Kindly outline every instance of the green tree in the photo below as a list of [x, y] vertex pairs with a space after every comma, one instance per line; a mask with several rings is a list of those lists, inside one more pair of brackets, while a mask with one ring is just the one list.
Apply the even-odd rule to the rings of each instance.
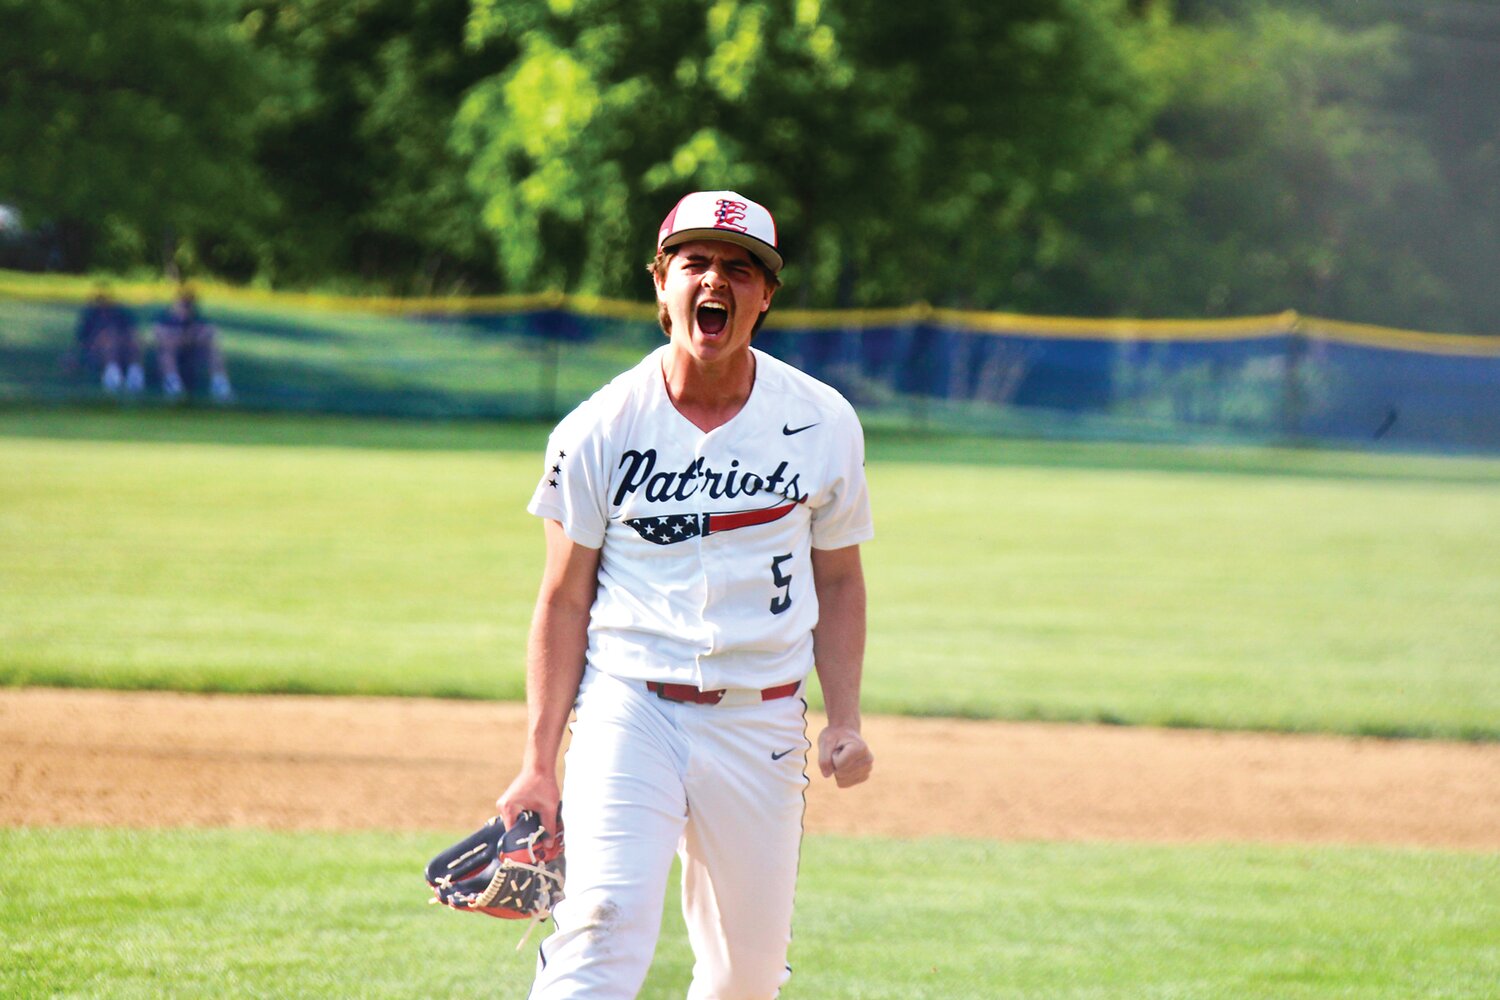
[[473, 88], [461, 107], [454, 132], [509, 283], [520, 288], [563, 288], [638, 296], [643, 249], [675, 196], [692, 188], [731, 187], [774, 206], [791, 255], [793, 284], [804, 304], [903, 304], [928, 295], [943, 301], [985, 301], [1001, 294], [1006, 281], [991, 261], [1026, 257], [1033, 237], [1018, 224], [1026, 209], [1127, 150], [1140, 115], [1127, 47], [1137, 22], [1117, 0], [1028, 0], [995, 6], [940, 0], [915, 8], [866, 0], [637, 0], [475, 0], [469, 39], [515, 48], [515, 62]]
[[1139, 53], [1144, 75], [1156, 84], [1151, 126], [1134, 154], [1063, 208], [1058, 225], [1067, 243], [1034, 281], [1040, 292], [1026, 307], [1074, 304], [1083, 312], [1195, 316], [1279, 311], [1290, 307], [1326, 315], [1387, 322], [1398, 316], [1429, 316], [1442, 309], [1448, 290], [1426, 261], [1393, 228], [1394, 219], [1431, 210], [1442, 202], [1443, 184], [1427, 145], [1392, 113], [1388, 102], [1407, 76], [1398, 31], [1394, 26], [1340, 27], [1312, 13], [1256, 4], [1236, 19], [1212, 16], [1199, 23], [1174, 25]]
[[212, 231], [250, 233], [268, 201], [253, 164], [253, 109], [274, 84], [243, 33], [234, 0], [159, 0], [149, 3], [109, 0], [0, 0], [0, 198], [18, 205], [29, 218], [54, 224], [72, 267], [97, 262], [127, 264], [175, 252], [181, 240]]
[[469, 11], [467, 0], [248, 0], [247, 22], [259, 50], [278, 59], [296, 82], [290, 99], [261, 109], [258, 156], [278, 195], [274, 265], [278, 281], [301, 283], [356, 279], [363, 284], [419, 293], [494, 284], [493, 250], [478, 220], [478, 201], [464, 181], [465, 163], [448, 147], [447, 136], [462, 93], [475, 81], [499, 69], [508, 57], [496, 48], [464, 48], [463, 35]]
[[1493, 278], [1500, 255], [1500, 90], [1500, 5], [1456, 0], [1434, 0], [1417, 6], [1392, 0], [1320, 0], [1332, 21], [1358, 26], [1379, 23], [1400, 25], [1402, 57], [1410, 67], [1402, 86], [1392, 91], [1389, 108], [1403, 132], [1420, 138], [1432, 154], [1441, 180], [1429, 197], [1403, 206], [1388, 218], [1389, 242], [1409, 247], [1451, 290], [1440, 309], [1419, 312], [1391, 321], [1410, 326], [1500, 334], [1500, 283]]

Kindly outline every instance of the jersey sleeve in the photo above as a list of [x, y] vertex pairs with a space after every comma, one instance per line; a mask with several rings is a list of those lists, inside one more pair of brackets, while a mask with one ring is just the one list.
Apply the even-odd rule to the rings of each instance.
[[873, 521], [864, 465], [864, 441], [862, 428], [852, 408], [846, 405], [845, 416], [841, 422], [839, 451], [833, 460], [838, 472], [830, 481], [821, 502], [811, 512], [811, 543], [814, 548], [835, 549], [857, 544], [872, 538], [874, 534]]
[[573, 413], [555, 429], [549, 439], [541, 476], [527, 509], [533, 515], [558, 521], [570, 539], [589, 548], [602, 548], [607, 525], [606, 496], [609, 476], [603, 460], [604, 444], [602, 436], [581, 410]]

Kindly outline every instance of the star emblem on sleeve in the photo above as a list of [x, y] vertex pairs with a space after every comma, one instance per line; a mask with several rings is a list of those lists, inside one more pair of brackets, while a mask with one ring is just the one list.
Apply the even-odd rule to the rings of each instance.
[[548, 486], [555, 489], [559, 488], [562, 471], [561, 463], [566, 457], [566, 452], [560, 449], [557, 453], [557, 461], [550, 466], [550, 475], [545, 478], [545, 481]]

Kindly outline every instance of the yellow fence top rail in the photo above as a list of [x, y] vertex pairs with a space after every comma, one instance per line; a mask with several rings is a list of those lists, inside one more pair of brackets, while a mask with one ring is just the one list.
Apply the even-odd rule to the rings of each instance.
[[[1291, 310], [1269, 315], [1210, 319], [1156, 319], [1044, 316], [936, 308], [924, 303], [900, 308], [848, 310], [775, 309], [767, 318], [767, 328], [787, 330], [829, 330], [931, 324], [966, 332], [1066, 340], [1163, 341], [1206, 341], [1285, 336], [1299, 333], [1314, 340], [1420, 353], [1489, 358], [1500, 357], [1500, 336], [1422, 332], [1303, 316]], [[405, 316], [422, 315], [500, 315], [564, 309], [586, 317], [648, 322], [656, 318], [655, 304], [551, 292], [525, 295], [392, 297], [274, 291], [201, 282], [188, 283], [211, 308], [215, 302], [251, 307]], [[167, 282], [118, 281], [70, 275], [42, 275], [0, 271], [0, 298], [80, 304], [102, 286], [122, 302], [138, 306], [169, 301], [178, 286]]]
[[1413, 331], [1310, 317], [1306, 317], [1302, 325], [1303, 332], [1312, 339], [1363, 346], [1430, 354], [1439, 354], [1456, 356], [1500, 358], [1500, 336], [1438, 333]]

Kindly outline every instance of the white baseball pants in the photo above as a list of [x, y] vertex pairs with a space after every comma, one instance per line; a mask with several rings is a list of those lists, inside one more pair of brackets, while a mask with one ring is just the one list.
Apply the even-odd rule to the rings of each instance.
[[542, 943], [530, 1000], [635, 998], [655, 952], [673, 852], [682, 857], [682, 905], [695, 961], [688, 1000], [772, 1000], [791, 973], [786, 963], [805, 801], [807, 750], [805, 703], [799, 695], [761, 702], [757, 692], [730, 692], [718, 706], [663, 701], [640, 682], [617, 679], [589, 668], [581, 685], [565, 770], [563, 810], [567, 862], [566, 899], [554, 910], [555, 932]]

